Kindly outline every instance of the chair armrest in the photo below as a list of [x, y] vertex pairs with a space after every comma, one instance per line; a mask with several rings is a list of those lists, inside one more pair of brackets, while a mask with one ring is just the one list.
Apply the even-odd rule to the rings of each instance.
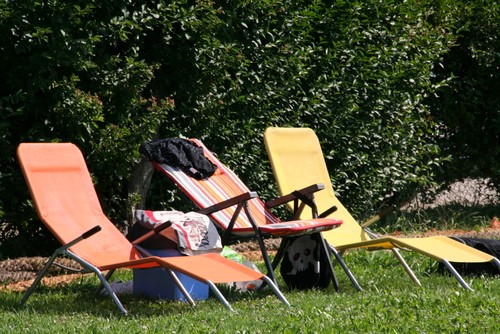
[[101, 227], [98, 225], [93, 228], [89, 230], [88, 231], [83, 233], [81, 237], [83, 238], [81, 239], [86, 239], [98, 232], [101, 231]]
[[376, 222], [382, 217], [392, 212], [396, 209], [396, 205], [392, 205], [384, 209], [375, 215], [373, 216], [363, 223], [361, 225], [362, 228], [365, 228], [372, 224]]
[[289, 194], [281, 196], [275, 199], [266, 202], [265, 204], [268, 208], [272, 208], [281, 205], [297, 199], [309, 198], [309, 195], [313, 194], [318, 191], [324, 189], [324, 185], [322, 183], [318, 183], [295, 191]]
[[133, 245], [137, 245], [144, 241], [145, 240], [159, 233], [165, 229], [171, 226], [173, 224], [169, 221], [163, 222], [165, 223], [160, 224], [153, 229], [141, 236], [131, 242]]
[[78, 237], [74, 239], [66, 244], [62, 245], [58, 250], [59, 251], [67, 250], [68, 249], [77, 243], [92, 236], [96, 233], [102, 230], [101, 226], [97, 225], [96, 226], [88, 230]]
[[[212, 214], [216, 212], [232, 206], [237, 205], [237, 207], [228, 225], [224, 229], [222, 236], [222, 244], [226, 244], [231, 237], [232, 230], [241, 211], [244, 207], [247, 210], [247, 201], [253, 198], [257, 198], [258, 196], [257, 192], [247, 192], [216, 204], [211, 206], [204, 209], [198, 210], [197, 213], [208, 215]], [[248, 215], [249, 215], [250, 221], [253, 227], [258, 231], [258, 230], [248, 212], [246, 211]]]
[[338, 209], [335, 205], [331, 207], [323, 212], [319, 215], [319, 218], [323, 218], [327, 217]]
[[257, 192], [249, 192], [242, 194], [221, 202], [203, 209], [197, 211], [197, 213], [208, 215], [231, 206], [236, 205], [249, 200], [250, 199], [258, 197], [258, 196]]

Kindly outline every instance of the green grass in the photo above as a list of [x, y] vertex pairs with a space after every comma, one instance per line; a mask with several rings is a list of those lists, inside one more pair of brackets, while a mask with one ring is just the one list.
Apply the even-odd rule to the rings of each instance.
[[[194, 309], [185, 303], [160, 300], [151, 300], [135, 296], [125, 296], [119, 297], [130, 314], [123, 317], [108, 297], [96, 296], [95, 291], [98, 283], [96, 277], [85, 277], [61, 287], [39, 287], [24, 306], [19, 305], [22, 293], [0, 291], [0, 333], [497, 333], [500, 314], [500, 277], [464, 277], [475, 291], [471, 292], [463, 289], [453, 277], [437, 273], [437, 262], [418, 254], [402, 252], [422, 284], [421, 288], [414, 284], [390, 252], [371, 252], [356, 250], [345, 255], [346, 262], [364, 289], [360, 292], [356, 291], [343, 272], [337, 267], [337, 273], [341, 287], [338, 293], [331, 287], [321, 291], [289, 291], [282, 281], [280, 287], [292, 306], [286, 308], [269, 290], [241, 294], [224, 288], [225, 293], [236, 312], [228, 312], [215, 297], [199, 302]], [[431, 210], [406, 213], [402, 212], [388, 219], [394, 229], [408, 231], [423, 231], [431, 228], [444, 229], [462, 228], [472, 230], [486, 226], [493, 215], [498, 215], [498, 208], [489, 207], [475, 208], [457, 208], [449, 206]], [[116, 273], [113, 279], [131, 280], [131, 272], [123, 270]], [[383, 221], [373, 226], [381, 232], [385, 229]]]
[[[498, 320], [500, 316], [500, 280], [496, 277], [465, 277], [475, 291], [471, 292], [461, 288], [452, 276], [438, 274], [433, 261], [417, 254], [404, 253], [407, 260], [421, 281], [422, 287], [415, 286], [389, 252], [367, 252], [359, 250], [346, 254], [345, 259], [365, 291], [358, 292], [354, 289], [343, 272], [337, 269], [341, 289], [337, 293], [331, 287], [323, 291], [290, 291], [280, 282], [282, 290], [292, 305], [289, 309], [267, 290], [252, 294], [224, 291], [236, 312], [230, 313], [213, 297], [199, 302], [194, 309], [187, 304], [178, 302], [151, 300], [134, 296], [122, 296], [121, 300], [131, 314], [122, 316], [108, 297], [95, 296], [96, 279], [86, 277], [59, 288], [39, 287], [23, 307], [18, 304], [22, 293], [0, 292], [0, 333], [210, 333], [494, 333], [498, 331]], [[114, 278], [131, 279], [130, 271], [119, 271]]]

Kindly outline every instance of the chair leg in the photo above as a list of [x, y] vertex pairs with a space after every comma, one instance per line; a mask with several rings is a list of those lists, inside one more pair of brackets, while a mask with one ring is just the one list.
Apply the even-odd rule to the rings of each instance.
[[277, 252], [273, 260], [272, 265], [273, 270], [277, 268], [278, 265], [281, 261], [282, 260], [285, 253], [285, 251], [290, 242], [290, 239], [286, 237], [283, 237]]
[[95, 272], [101, 282], [101, 283], [103, 287], [111, 298], [120, 311], [125, 315], [127, 315], [128, 311], [124, 308], [121, 302], [118, 298], [116, 294], [111, 288], [108, 282], [104, 276], [101, 271], [96, 268], [94, 269], [90, 269]]
[[259, 228], [252, 217], [249, 211], [248, 206], [246, 202], [243, 203], [243, 208], [254, 230], [255, 234], [255, 239], [257, 239], [262, 256], [266, 266], [267, 272], [267, 276], [277, 285], [277, 281], [274, 272], [273, 265], [270, 260], [268, 253], [263, 240], [262, 234]]
[[231, 311], [234, 311], [226, 299], [215, 285], [214, 283], [210, 281], [206, 281], [212, 291], [216, 296], [222, 303], [225, 307]]
[[492, 262], [496, 265], [500, 273], [500, 263], [499, 259], [495, 258], [493, 258]]
[[472, 291], [474, 291], [464, 280], [461, 276], [456, 270], [450, 263], [450, 262], [444, 259], [440, 260], [458, 281], [461, 286], [466, 289]]
[[285, 297], [277, 287], [268, 276], [263, 276], [262, 278], [267, 285], [269, 285], [274, 292], [280, 300], [288, 306], [291, 306]]
[[[167, 273], [182, 293], [188, 302], [194, 307], [195, 303], [191, 296], [182, 283], [178, 277], [172, 269], [166, 267], [162, 267]], [[144, 256], [152, 256], [154, 255], [142, 247], [136, 244], [133, 246]]]
[[420, 282], [407, 263], [400, 253], [398, 249], [394, 248], [390, 249], [402, 265], [404, 269], [406, 272], [415, 283], [419, 286], [421, 286], [421, 284]]
[[107, 277], [103, 275], [102, 271], [93, 265], [84, 260], [78, 256], [70, 252], [65, 252], [65, 256], [66, 255], [79, 263], [83, 268], [96, 274], [100, 281], [102, 286], [106, 291], [120, 311], [126, 316], [129, 312], [124, 308], [121, 302], [118, 298], [116, 294], [112, 290], [110, 286], [107, 278], [111, 276], [114, 271], [108, 272]]
[[321, 233], [317, 233], [321, 243], [321, 249], [324, 254], [328, 260], [328, 264], [329, 268], [327, 268], [331, 271], [332, 275], [332, 283], [336, 291], [339, 291], [339, 283], [336, 275], [334, 269], [330, 254], [329, 248]]
[[[234, 311], [231, 306], [227, 300], [213, 282], [209, 281], [206, 281], [212, 291], [225, 307], [231, 311]], [[267, 276], [263, 276], [262, 278], [264, 281], [273, 291], [282, 302], [288, 306], [290, 306], [289, 302], [287, 300], [284, 296], [279, 290], [273, 281]]]
[[177, 276], [174, 271], [168, 268], [164, 267], [163, 268], [169, 275], [172, 280], [176, 285], [182, 293], [186, 299], [193, 307], [196, 305], [194, 301], [191, 296]]
[[109, 270], [105, 276], [106, 280], [109, 281], [109, 280], [114, 273], [115, 271], [115, 269], [110, 269], [112, 270]]
[[24, 304], [40, 283], [42, 279], [45, 275], [57, 257], [60, 255], [59, 250], [56, 250], [46, 263], [42, 270], [39, 273], [32, 284], [23, 296], [20, 302], [20, 304]]
[[[104, 278], [108, 283], [115, 270], [115, 269], [110, 269], [104, 277]], [[102, 282], [96, 291], [96, 295], [102, 293], [105, 288]]]
[[[56, 249], [43, 268], [37, 276], [34, 281], [30, 287], [23, 296], [20, 302], [23, 305], [29, 297], [40, 283], [42, 279], [45, 275], [50, 267], [58, 256], [65, 255], [71, 256], [72, 255], [68, 250], [71, 246], [87, 238], [100, 231], [101, 227], [98, 225], [93, 228], [87, 231], [80, 236], [77, 237], [68, 243]], [[83, 263], [79, 261], [79, 263], [83, 265], [85, 263], [83, 260]]]
[[57, 257], [61, 255], [65, 255], [75, 260], [86, 269], [91, 271], [95, 273], [98, 277], [102, 285], [111, 297], [115, 304], [124, 315], [127, 315], [127, 312], [116, 295], [112, 290], [109, 284], [104, 276], [100, 270], [78, 257], [71, 253], [66, 250], [66, 247], [62, 247], [57, 249], [47, 262], [44, 267], [37, 276], [34, 281], [30, 287], [23, 296], [20, 302], [22, 304], [24, 304], [35, 289], [40, 283], [42, 279], [45, 275]]
[[275, 283], [277, 283], [276, 278], [274, 272], [273, 265], [270, 260], [268, 253], [263, 240], [260, 234], [258, 236], [257, 234], [257, 239], [259, 246], [267, 271], [267, 276]]
[[342, 257], [338, 251], [332, 246], [330, 245], [329, 249], [331, 253], [335, 256], [335, 258], [342, 268], [354, 286], [358, 291], [363, 291], [362, 287], [361, 287], [352, 273], [345, 263]]

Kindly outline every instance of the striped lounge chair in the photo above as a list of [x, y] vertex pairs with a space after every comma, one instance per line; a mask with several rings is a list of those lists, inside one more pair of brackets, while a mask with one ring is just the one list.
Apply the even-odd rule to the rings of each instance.
[[[180, 168], [168, 164], [151, 161], [154, 167], [173, 181], [184, 194], [199, 208], [198, 212], [209, 215], [221, 232], [223, 245], [238, 240], [253, 239], [257, 241], [267, 270], [267, 275], [276, 283], [274, 270], [283, 257], [284, 250], [291, 237], [331, 230], [341, 225], [342, 221], [335, 219], [296, 219], [284, 222], [271, 212], [270, 208], [292, 201], [298, 202], [298, 196], [308, 203], [315, 217], [315, 207], [312, 193], [323, 188], [320, 184], [314, 185], [291, 194], [265, 203], [259, 198], [256, 192], [250, 191], [244, 183], [227, 167], [218, 160], [204, 145], [200, 140], [191, 139], [192, 142], [203, 149], [204, 156], [217, 167], [215, 172], [212, 176], [202, 179], [198, 179], [190, 176]], [[267, 237], [282, 237], [282, 242], [273, 262], [270, 261], [263, 239]], [[330, 259], [329, 250], [321, 236], [322, 247], [321, 251]], [[330, 261], [330, 267], [326, 270], [331, 270], [335, 288], [338, 289], [338, 284]], [[304, 210], [306, 205], [302, 204], [298, 211]]]

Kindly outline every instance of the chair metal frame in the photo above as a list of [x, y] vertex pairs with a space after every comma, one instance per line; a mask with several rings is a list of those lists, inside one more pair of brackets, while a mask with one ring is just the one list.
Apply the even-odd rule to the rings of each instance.
[[[286, 193], [295, 187], [302, 187], [310, 183], [324, 182], [325, 188], [322, 192], [316, 194], [315, 199], [319, 210], [324, 210], [318, 217], [332, 217], [344, 220], [342, 225], [339, 229], [323, 232], [325, 239], [329, 242], [332, 249], [336, 249], [341, 254], [348, 249], [361, 248], [372, 250], [382, 249], [391, 250], [403, 267], [405, 271], [417, 285], [422, 285], [401, 254], [399, 250], [410, 250], [430, 257], [442, 263], [456, 279], [464, 289], [473, 290], [449, 262], [492, 262], [500, 269], [500, 261], [493, 256], [443, 236], [437, 236], [422, 238], [398, 238], [386, 236], [379, 236], [369, 230], [369, 226], [394, 209], [394, 207], [389, 207], [371, 218], [364, 223], [359, 224], [336, 197], [330, 179], [319, 141], [312, 129], [308, 128], [287, 128], [269, 127], [264, 134], [264, 142], [277, 184], [280, 193]], [[293, 163], [298, 159], [309, 159], [308, 164], [310, 171]], [[307, 212], [302, 212], [301, 217], [308, 218]], [[289, 206], [290, 211], [295, 212], [294, 208]], [[300, 174], [303, 178], [296, 178]]]
[[[162, 224], [131, 243], [118, 230], [105, 216], [101, 208], [82, 154], [75, 145], [68, 143], [22, 143], [17, 150], [20, 164], [40, 218], [62, 245], [55, 250], [21, 299], [21, 304], [25, 304], [57, 258], [63, 256], [74, 260], [83, 268], [82, 272], [96, 273], [101, 285], [100, 290], [104, 289], [122, 314], [128, 313], [110, 286], [109, 280], [116, 269], [123, 268], [140, 268], [161, 267], [167, 272], [191, 306], [196, 304], [174, 271], [179, 272], [207, 284], [214, 294], [227, 309], [233, 309], [215, 284], [262, 279], [285, 305], [290, 305], [278, 288], [268, 277], [257, 271], [213, 253], [192, 256], [162, 257], [153, 256], [139, 246], [140, 242], [158, 233], [169, 226], [169, 222]], [[111, 239], [110, 254], [105, 253], [107, 239]], [[81, 200], [76, 207], [80, 212], [73, 212], [71, 208], [77, 200]], [[67, 179], [62, 177], [65, 172]], [[92, 239], [90, 244], [86, 239]], [[102, 271], [108, 271], [105, 276]]]

